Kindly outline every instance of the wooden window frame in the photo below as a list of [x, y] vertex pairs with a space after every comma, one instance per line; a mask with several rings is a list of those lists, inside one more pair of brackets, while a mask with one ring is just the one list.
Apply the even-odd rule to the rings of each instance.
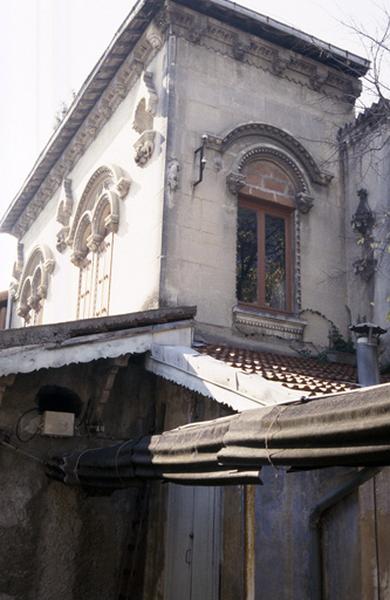
[[[291, 315], [294, 311], [294, 266], [295, 260], [293, 228], [294, 224], [294, 207], [282, 205], [264, 200], [260, 197], [255, 199], [242, 194], [238, 198], [238, 208], [246, 208], [256, 212], [257, 224], [257, 303], [248, 303], [238, 300], [238, 306], [255, 310], [261, 310], [276, 314], [280, 314]], [[285, 225], [285, 254], [286, 276], [286, 309], [273, 308], [267, 305], [265, 301], [265, 215], [282, 218]]]

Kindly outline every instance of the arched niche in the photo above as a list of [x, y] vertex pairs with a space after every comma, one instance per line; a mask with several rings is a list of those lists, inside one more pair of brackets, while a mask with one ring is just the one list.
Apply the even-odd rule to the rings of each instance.
[[[131, 183], [130, 179], [126, 178], [119, 167], [112, 165], [103, 165], [97, 169], [89, 179], [85, 187], [76, 209], [74, 217], [72, 221], [67, 242], [72, 248], [74, 253], [79, 251], [80, 233], [80, 226], [88, 218], [91, 225], [91, 239], [97, 240], [98, 236], [104, 235], [104, 231], [109, 232], [116, 232], [119, 226], [120, 214], [120, 200], [125, 198], [129, 191]], [[104, 223], [100, 222], [103, 217]]]
[[33, 248], [28, 257], [20, 278], [18, 287], [15, 294], [17, 314], [23, 318], [28, 324], [33, 316], [41, 311], [43, 302], [47, 296], [50, 278], [50, 276], [54, 269], [55, 263], [52, 253], [48, 246], [44, 245], [38, 245]]

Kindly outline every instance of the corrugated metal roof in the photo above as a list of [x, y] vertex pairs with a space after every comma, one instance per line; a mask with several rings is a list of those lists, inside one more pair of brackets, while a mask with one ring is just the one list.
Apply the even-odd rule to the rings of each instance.
[[48, 463], [48, 475], [70, 484], [115, 489], [131, 486], [136, 479], [155, 479], [195, 485], [248, 483], [259, 482], [259, 469], [264, 465], [294, 466], [300, 468], [310, 468], [336, 466], [379, 466], [390, 465], [390, 385], [386, 384], [269, 408], [261, 408], [206, 422], [195, 423], [156, 435], [126, 441], [108, 448], [78, 451], [70, 455], [60, 456]]

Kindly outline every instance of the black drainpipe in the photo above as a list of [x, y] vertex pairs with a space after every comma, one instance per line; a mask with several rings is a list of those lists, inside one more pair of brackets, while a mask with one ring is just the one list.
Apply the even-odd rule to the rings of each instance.
[[[381, 467], [366, 467], [348, 475], [345, 481], [321, 500], [313, 509], [309, 517], [310, 537], [310, 553], [311, 567], [310, 571], [311, 581], [311, 600], [325, 600], [325, 594], [323, 564], [322, 526], [325, 513], [381, 471]], [[357, 335], [357, 355], [358, 381], [361, 386], [369, 386], [379, 384], [379, 375], [378, 356], [377, 352], [379, 336], [386, 332], [382, 328], [371, 323], [361, 323], [350, 327]]]

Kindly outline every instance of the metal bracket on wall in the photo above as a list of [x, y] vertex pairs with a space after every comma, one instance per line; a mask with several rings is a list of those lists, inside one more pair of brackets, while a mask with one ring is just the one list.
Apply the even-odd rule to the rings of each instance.
[[207, 161], [207, 160], [204, 156], [204, 152], [205, 148], [208, 138], [207, 134], [203, 134], [201, 137], [202, 142], [200, 146], [194, 151], [195, 166], [198, 162], [198, 178], [193, 182], [193, 187], [196, 187], [203, 179], [203, 174]]

